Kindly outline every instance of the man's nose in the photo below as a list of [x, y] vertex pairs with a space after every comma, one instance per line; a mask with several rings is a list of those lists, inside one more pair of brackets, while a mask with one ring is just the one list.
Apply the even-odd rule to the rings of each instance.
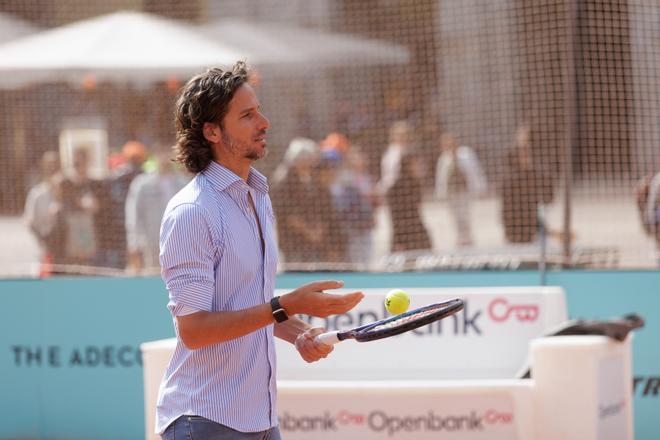
[[265, 130], [269, 128], [270, 127], [270, 123], [268, 119], [261, 113], [259, 113], [260, 117], [260, 124], [259, 128], [262, 130]]

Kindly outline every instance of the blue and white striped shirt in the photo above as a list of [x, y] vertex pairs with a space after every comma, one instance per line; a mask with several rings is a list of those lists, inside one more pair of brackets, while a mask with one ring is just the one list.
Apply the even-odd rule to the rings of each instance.
[[[277, 425], [275, 351], [272, 325], [235, 339], [194, 350], [187, 349], [180, 339], [175, 317], [198, 311], [233, 311], [249, 308], [269, 301], [273, 297], [277, 260], [277, 247], [274, 229], [274, 218], [266, 178], [254, 169], [250, 170], [247, 182], [223, 166], [213, 162], [168, 202], [163, 219], [160, 237], [160, 254], [161, 270], [169, 295], [168, 309], [172, 312], [177, 339], [176, 348], [160, 387], [156, 415], [156, 432], [161, 433], [181, 415], [198, 415], [243, 432], [263, 431]], [[258, 224], [248, 198], [248, 191], [252, 196], [262, 229], [265, 247], [263, 254]]]

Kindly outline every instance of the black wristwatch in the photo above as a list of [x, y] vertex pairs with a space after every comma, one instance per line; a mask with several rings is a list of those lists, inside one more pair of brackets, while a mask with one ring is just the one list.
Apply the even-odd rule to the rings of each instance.
[[285, 309], [281, 305], [279, 300], [279, 296], [274, 296], [270, 302], [272, 310], [272, 314], [276, 322], [280, 323], [285, 321], [289, 319], [289, 317]]

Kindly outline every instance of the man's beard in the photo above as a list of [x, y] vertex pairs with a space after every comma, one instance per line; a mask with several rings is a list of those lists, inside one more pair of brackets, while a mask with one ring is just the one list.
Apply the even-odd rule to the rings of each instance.
[[264, 146], [263, 150], [259, 150], [255, 148], [251, 148], [244, 142], [236, 140], [227, 134], [222, 132], [222, 138], [224, 145], [226, 145], [229, 151], [235, 156], [242, 154], [242, 157], [248, 159], [255, 161], [261, 159], [266, 155], [268, 150]]

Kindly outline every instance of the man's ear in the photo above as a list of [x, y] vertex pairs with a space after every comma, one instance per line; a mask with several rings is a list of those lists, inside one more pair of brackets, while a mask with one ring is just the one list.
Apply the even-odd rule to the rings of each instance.
[[205, 122], [203, 126], [203, 134], [205, 139], [211, 143], [216, 143], [220, 142], [222, 136], [220, 128], [218, 124], [209, 122]]

